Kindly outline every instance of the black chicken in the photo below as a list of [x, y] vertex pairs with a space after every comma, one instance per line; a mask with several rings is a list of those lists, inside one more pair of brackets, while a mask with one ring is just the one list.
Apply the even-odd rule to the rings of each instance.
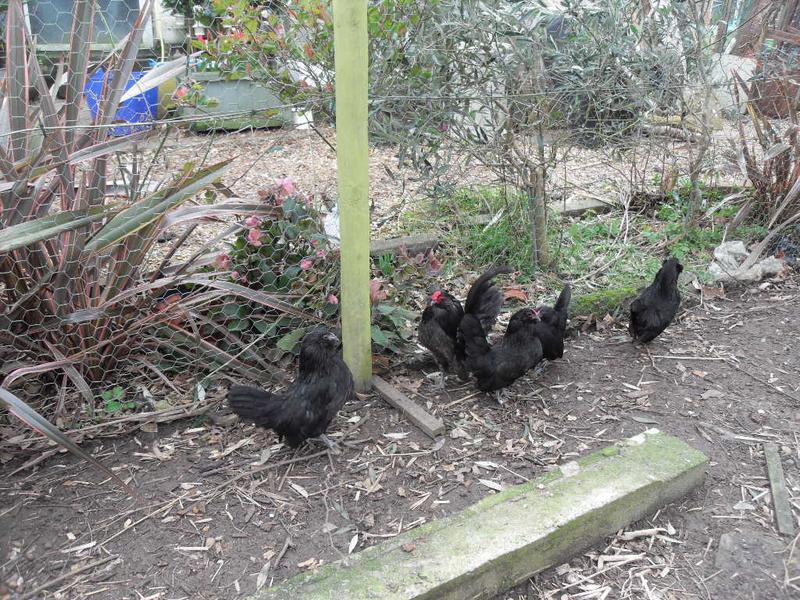
[[571, 286], [566, 284], [553, 307], [544, 306], [535, 308], [541, 321], [534, 328], [541, 343], [544, 357], [549, 360], [553, 360], [563, 357], [564, 346], [563, 342], [566, 329], [569, 304], [571, 299]]
[[[423, 311], [418, 331], [419, 342], [432, 353], [441, 371], [440, 387], [444, 387], [446, 374], [454, 370], [461, 380], [466, 380], [469, 376], [463, 364], [464, 354], [463, 344], [458, 342], [458, 327], [466, 311], [456, 298], [446, 291], [438, 290], [432, 294], [430, 304]], [[496, 267], [487, 271], [474, 282], [469, 290], [465, 304], [467, 311], [475, 316], [487, 333], [495, 323], [503, 302], [503, 292], [493, 285], [493, 278], [500, 274], [512, 272], [508, 267]]]
[[630, 309], [630, 315], [629, 332], [632, 337], [642, 343], [647, 343], [662, 333], [676, 316], [680, 303], [680, 296], [677, 285], [679, 275], [684, 268], [675, 257], [670, 257], [664, 261], [652, 284], [645, 288], [632, 303]]
[[471, 314], [465, 314], [458, 329], [464, 344], [465, 366], [475, 376], [478, 389], [485, 392], [496, 391], [497, 402], [503, 404], [505, 392], [503, 388], [507, 387], [542, 360], [543, 356], [542, 345], [536, 333], [536, 326], [541, 322], [537, 311], [531, 308], [526, 308], [518, 311], [512, 315], [503, 339], [493, 346], [489, 344], [486, 334], [478, 318]]
[[328, 426], [345, 402], [354, 397], [354, 385], [352, 375], [341, 356], [339, 338], [324, 327], [319, 327], [307, 334], [301, 342], [298, 374], [295, 380], [284, 392], [275, 394], [252, 387], [237, 385], [231, 386], [228, 395], [228, 401], [232, 410], [243, 419], [273, 430], [293, 448], [299, 447], [307, 438], [317, 438], [331, 449], [337, 450], [336, 444], [325, 435]]

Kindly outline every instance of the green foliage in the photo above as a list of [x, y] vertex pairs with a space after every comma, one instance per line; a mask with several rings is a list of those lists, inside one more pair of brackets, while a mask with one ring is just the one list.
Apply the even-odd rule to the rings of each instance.
[[[601, 286], [602, 290], [575, 293], [577, 314], [601, 311], [603, 306], [615, 307], [630, 294], [648, 283], [660, 267], [663, 257], [668, 253], [677, 257], [702, 280], [714, 248], [722, 241], [724, 230], [718, 219], [736, 213], [740, 207], [733, 205], [716, 212], [715, 217], [701, 220], [696, 227], [686, 228], [690, 187], [689, 182], [681, 182], [676, 191], [659, 205], [653, 215], [631, 213], [632, 221], [626, 225], [620, 212], [599, 215], [588, 212], [578, 218], [551, 219], [549, 238], [560, 279], [571, 281], [591, 280], [593, 286]], [[470, 260], [470, 264], [485, 265], [503, 261], [522, 273], [519, 281], [534, 280], [536, 275], [530, 271], [530, 254], [529, 231], [519, 225], [516, 215], [524, 209], [524, 200], [515, 195], [506, 195], [495, 189], [462, 190], [447, 199], [439, 199], [440, 215], [439, 225], [448, 231], [448, 245]], [[767, 232], [763, 227], [752, 225], [738, 229], [737, 238], [749, 241], [761, 239]], [[508, 210], [508, 217], [489, 225], [474, 223], [476, 214], [495, 214]], [[714, 205], [723, 199], [723, 193], [718, 189], [701, 187], [708, 205]], [[627, 229], [628, 239], [623, 241]]]
[[396, 305], [385, 303], [380, 303], [373, 306], [371, 336], [373, 341], [379, 348], [399, 353], [404, 345], [414, 337], [414, 330], [411, 326], [417, 315], [406, 309]]
[[[297, 317], [303, 314], [264, 292], [255, 292], [230, 283], [213, 270], [200, 271], [207, 247], [192, 248], [186, 261], [175, 260], [188, 236], [176, 236], [161, 258], [149, 252], [177, 226], [191, 233], [199, 222], [240, 213], [260, 214], [266, 207], [261, 202], [217, 201], [213, 188], [229, 163], [185, 165], [173, 176], [162, 178], [154, 190], [148, 177], [154, 164], [141, 164], [140, 154], [127, 152], [154, 133], [150, 130], [114, 139], [107, 135], [137, 57], [136, 35], [129, 36], [125, 44], [103, 63], [111, 75], [98, 98], [103, 110], [97, 128], [83, 129], [74, 127], [83, 103], [82, 93], [71, 94], [57, 110], [55, 94], [41, 72], [20, 2], [12, 2], [7, 16], [13, 41], [6, 50], [5, 100], [12, 131], [9, 143], [0, 148], [0, 289], [0, 350], [9, 364], [25, 364], [12, 369], [1, 384], [10, 389], [26, 378], [38, 378], [48, 391], [37, 399], [44, 414], [60, 407], [59, 419], [76, 421], [86, 414], [93, 416], [98, 396], [107, 414], [130, 408], [115, 390], [100, 392], [108, 377], [124, 373], [127, 378], [144, 370], [184, 372], [222, 365], [250, 377], [258, 357], [238, 358], [245, 351], [239, 338], [223, 334], [212, 317], [221, 297], [235, 301], [241, 298], [279, 313], [291, 309]], [[90, 19], [77, 18], [73, 26], [72, 45], [64, 75], [69, 89], [81, 90], [90, 73]], [[107, 191], [115, 156], [133, 166], [125, 174], [124, 204]], [[89, 15], [91, 4], [86, 0], [75, 2], [75, 16]], [[35, 86], [41, 99], [33, 104], [26, 89]], [[135, 27], [141, 29], [149, 16], [142, 12]], [[158, 145], [153, 160], [160, 160]]]
[[395, 259], [393, 254], [389, 253], [381, 255], [378, 259], [378, 268], [380, 272], [384, 277], [391, 278], [394, 273], [395, 269]]
[[100, 394], [103, 401], [103, 409], [106, 414], [111, 415], [118, 413], [124, 410], [132, 410], [136, 408], [136, 404], [133, 402], [124, 402], [125, 392], [121, 386], [115, 386], [114, 388], [105, 390]]
[[[484, 265], [502, 262], [521, 272], [523, 281], [534, 276], [531, 257], [530, 231], [527, 208], [527, 201], [522, 195], [499, 188], [458, 189], [449, 199], [437, 199], [440, 222], [443, 226], [453, 226], [450, 232], [451, 244], [470, 259], [471, 264]], [[477, 215], [488, 215], [491, 220], [488, 224], [474, 221]]]
[[609, 0], [591, 6], [583, 3], [578, 10], [566, 10], [549, 21], [547, 33], [552, 43], [544, 45], [544, 61], [552, 86], [553, 112], [584, 135], [603, 137], [634, 134], [637, 122], [654, 108], [669, 109], [678, 100], [684, 76], [683, 49], [673, 35], [677, 17], [685, 19], [680, 6], [666, 6], [639, 19], [633, 15], [640, 8], [635, 4]]
[[575, 296], [570, 305], [570, 316], [589, 315], [593, 314], [598, 315], [613, 314], [628, 300], [636, 296], [639, 288], [635, 287], [612, 287], [592, 292], [585, 292]]
[[[227, 254], [217, 257], [218, 266], [229, 271], [230, 280], [251, 289], [292, 298], [293, 307], [329, 320], [338, 314], [338, 292], [339, 270], [338, 253], [329, 247], [320, 215], [312, 205], [311, 198], [297, 192], [293, 180], [285, 177], [268, 190], [260, 192], [266, 213], [261, 217], [253, 215], [244, 220], [245, 226], [234, 239]], [[230, 332], [257, 334], [268, 342], [274, 342], [279, 350], [285, 353], [296, 352], [306, 330], [302, 316], [283, 315], [273, 309], [243, 301], [228, 301], [217, 310], [217, 316]]]
[[[227, 253], [218, 257], [218, 266], [229, 271], [230, 281], [261, 292], [267, 292], [291, 299], [291, 306], [299, 311], [297, 315], [281, 313], [269, 307], [255, 306], [245, 301], [228, 301], [214, 310], [214, 316], [230, 332], [247, 338], [254, 337], [262, 344], [274, 345], [279, 354], [297, 353], [302, 339], [309, 328], [303, 315], [312, 314], [324, 322], [338, 319], [340, 268], [338, 250], [329, 245], [320, 214], [314, 207], [311, 198], [296, 191], [294, 182], [289, 178], [284, 178], [271, 188], [259, 193], [267, 209], [263, 217], [251, 216], [244, 221], [245, 226], [236, 236]], [[372, 317], [372, 339], [378, 349], [398, 352], [414, 333], [408, 324], [415, 316], [393, 303], [397, 288], [375, 279], [371, 283]], [[380, 258], [379, 273], [388, 279], [409, 273], [408, 264], [427, 264], [427, 258], [420, 262], [403, 255], [396, 259], [389, 254]]]

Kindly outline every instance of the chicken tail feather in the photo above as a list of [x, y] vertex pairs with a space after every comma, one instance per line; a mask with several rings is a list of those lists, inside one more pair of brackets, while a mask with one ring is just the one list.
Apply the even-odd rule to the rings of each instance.
[[566, 284], [559, 296], [555, 305], [554, 304], [554, 309], [557, 313], [562, 314], [566, 314], [571, 300], [571, 288], [570, 284]]
[[475, 315], [466, 313], [459, 326], [459, 337], [463, 344], [465, 356], [471, 358], [482, 356], [490, 352], [491, 348], [489, 344], [484, 330], [479, 320]]
[[464, 311], [477, 317], [485, 333], [493, 327], [502, 306], [504, 299], [502, 291], [493, 285], [493, 279], [498, 275], [513, 272], [508, 266], [497, 266], [488, 270], [473, 283], [469, 291], [465, 302]]
[[239, 385], [232, 385], [228, 393], [228, 402], [231, 409], [241, 418], [261, 426], [271, 428], [276, 425], [281, 413], [281, 404], [274, 394], [257, 388]]

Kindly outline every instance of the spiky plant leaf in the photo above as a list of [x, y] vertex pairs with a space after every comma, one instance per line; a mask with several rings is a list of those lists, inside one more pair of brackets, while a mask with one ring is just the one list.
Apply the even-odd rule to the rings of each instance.
[[0, 387], [0, 404], [4, 405], [10, 412], [31, 428], [58, 444], [62, 446], [77, 456], [85, 460], [109, 477], [127, 493], [134, 498], [141, 499], [140, 495], [111, 470], [79, 447], [60, 430], [48, 421], [26, 403], [5, 388]]

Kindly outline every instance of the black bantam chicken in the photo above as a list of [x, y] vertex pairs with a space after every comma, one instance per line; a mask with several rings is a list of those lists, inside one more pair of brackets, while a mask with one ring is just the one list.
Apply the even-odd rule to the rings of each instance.
[[642, 343], [646, 343], [652, 340], [663, 332], [675, 317], [680, 305], [680, 295], [678, 289], [678, 277], [684, 268], [675, 257], [670, 257], [663, 262], [662, 266], [656, 275], [653, 283], [643, 290], [630, 306], [630, 314], [629, 333], [636, 340]]
[[495, 323], [504, 299], [502, 291], [493, 285], [493, 280], [497, 275], [512, 272], [508, 267], [494, 267], [475, 280], [468, 293], [464, 309], [455, 297], [446, 291], [438, 290], [432, 294], [430, 304], [423, 311], [418, 331], [419, 342], [432, 353], [440, 369], [441, 375], [439, 387], [444, 388], [447, 373], [455, 371], [460, 379], [466, 380], [470, 377], [464, 366], [464, 346], [458, 342], [458, 327], [466, 311], [474, 315], [481, 324], [485, 332], [489, 332]]
[[243, 419], [253, 422], [257, 425], [273, 430], [293, 448], [297, 448], [307, 439], [316, 438], [333, 450], [337, 450], [337, 445], [324, 434], [341, 407], [354, 396], [354, 385], [352, 376], [341, 355], [339, 338], [323, 326], [307, 333], [301, 343], [298, 374], [294, 382], [282, 393], [273, 393], [247, 386], [232, 385], [228, 393], [228, 401], [232, 410]]
[[480, 321], [475, 315], [465, 314], [458, 329], [464, 344], [465, 358], [465, 366], [475, 376], [478, 389], [487, 392], [495, 391], [498, 403], [504, 404], [505, 389], [543, 359], [542, 345], [536, 333], [536, 326], [541, 322], [536, 309], [524, 308], [513, 314], [501, 341], [492, 346], [489, 342]]
[[569, 304], [571, 299], [571, 286], [566, 284], [553, 307], [542, 306], [535, 309], [541, 321], [534, 328], [541, 343], [544, 357], [549, 360], [555, 360], [563, 357], [564, 346], [563, 342], [566, 330]]

